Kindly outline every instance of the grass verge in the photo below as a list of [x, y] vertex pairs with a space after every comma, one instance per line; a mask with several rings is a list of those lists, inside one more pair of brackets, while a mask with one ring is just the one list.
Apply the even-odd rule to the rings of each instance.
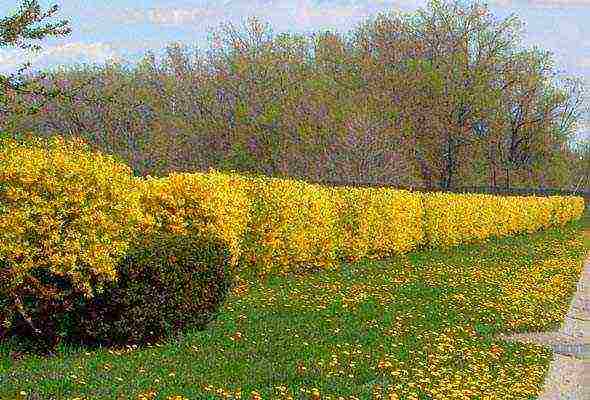
[[100, 349], [90, 352], [84, 349], [61, 347], [56, 357], [44, 359], [30, 355], [18, 361], [11, 359], [11, 342], [0, 345], [0, 399], [209, 399], [220, 398], [265, 399], [370, 399], [535, 399], [542, 389], [552, 353], [544, 346], [507, 342], [493, 339], [494, 334], [552, 330], [557, 328], [566, 313], [590, 245], [590, 214], [587, 210], [583, 218], [562, 228], [437, 251], [421, 251], [390, 259], [344, 264], [337, 270], [301, 276], [274, 277], [267, 282], [245, 282], [244, 291], [233, 293], [210, 328], [202, 332], [187, 330], [183, 338], [140, 349]]

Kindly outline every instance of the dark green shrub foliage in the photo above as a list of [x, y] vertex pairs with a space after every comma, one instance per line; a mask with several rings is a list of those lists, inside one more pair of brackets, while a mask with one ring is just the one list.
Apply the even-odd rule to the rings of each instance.
[[86, 304], [78, 310], [81, 343], [88, 344], [113, 345], [154, 343], [161, 339], [180, 332], [185, 327], [195, 327], [202, 330], [212, 321], [231, 288], [233, 276], [228, 270], [230, 254], [226, 244], [216, 239], [191, 236], [153, 237], [148, 245], [135, 247], [118, 265], [119, 281], [108, 287], [104, 293], [91, 300], [85, 300]]
[[230, 251], [221, 240], [191, 236], [170, 236], [154, 235], [140, 245], [130, 248], [127, 255], [117, 266], [119, 282], [107, 284], [103, 293], [89, 300], [66, 279], [54, 275], [42, 268], [35, 270], [35, 277], [46, 286], [54, 287], [68, 294], [61, 300], [43, 299], [43, 307], [32, 304], [39, 301], [38, 294], [33, 289], [23, 288], [23, 301], [30, 309], [39, 310], [31, 314], [32, 318], [41, 322], [45, 329], [42, 335], [35, 335], [25, 320], [17, 314], [10, 329], [0, 327], [0, 340], [12, 338], [17, 350], [45, 354], [50, 354], [61, 340], [74, 345], [101, 346], [154, 343], [180, 333], [186, 327], [204, 329], [213, 319], [231, 289], [234, 275], [228, 270]]

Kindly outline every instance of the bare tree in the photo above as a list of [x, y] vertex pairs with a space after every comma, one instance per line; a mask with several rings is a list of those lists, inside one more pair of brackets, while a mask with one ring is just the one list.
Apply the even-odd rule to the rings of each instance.
[[451, 5], [437, 0], [430, 0], [427, 11], [420, 9], [415, 15], [381, 16], [374, 22], [361, 29], [357, 36], [361, 51], [377, 60], [378, 68], [396, 79], [376, 79], [387, 85], [396, 82], [388, 89], [384, 86], [381, 90], [388, 90], [392, 98], [399, 108], [399, 126], [408, 147], [413, 147], [413, 155], [422, 175], [423, 182], [429, 187], [437, 180], [439, 186], [450, 188], [461, 170], [466, 171], [470, 169], [475, 149], [482, 146], [489, 131], [489, 124], [484, 117], [497, 108], [502, 93], [491, 84], [504, 66], [510, 63], [515, 31], [518, 27], [518, 21], [511, 17], [499, 24], [494, 22], [487, 11], [477, 3], [468, 8], [455, 1]]
[[[421, 172], [423, 182], [430, 187], [435, 178], [441, 187], [450, 188], [463, 175], [468, 176], [482, 157], [489, 160], [492, 185], [496, 185], [496, 169], [501, 167], [508, 171], [507, 180], [509, 186], [509, 171], [526, 169], [533, 161], [549, 153], [549, 147], [558, 147], [557, 143], [574, 124], [580, 102], [567, 93], [553, 89], [544, 74], [552, 68], [547, 63], [547, 55], [535, 51], [518, 51], [520, 21], [514, 15], [500, 22], [493, 20], [487, 8], [477, 3], [465, 8], [459, 1], [429, 0], [427, 10], [419, 9], [415, 15], [381, 16], [361, 29], [357, 36], [361, 52], [377, 61], [373, 77], [384, 85], [378, 89], [390, 92], [390, 97], [399, 107], [400, 130], [407, 146], [413, 148], [415, 160]], [[394, 79], [381, 78], [388, 75]], [[543, 161], [547, 165], [548, 158]]]
[[514, 83], [512, 90], [505, 92], [499, 112], [493, 116], [497, 135], [490, 143], [490, 165], [494, 168], [492, 185], [496, 185], [496, 165], [502, 165], [505, 175], [505, 186], [509, 189], [511, 182], [511, 172], [526, 171], [532, 173], [533, 164], [540, 168], [545, 168], [553, 155], [564, 152], [566, 146], [581, 115], [582, 91], [578, 81], [574, 79], [566, 79], [563, 88], [554, 87], [549, 78], [554, 74], [547, 76], [553, 64], [549, 53], [536, 50], [529, 52], [522, 52], [522, 56], [512, 64], [511, 68], [504, 72], [504, 79]]

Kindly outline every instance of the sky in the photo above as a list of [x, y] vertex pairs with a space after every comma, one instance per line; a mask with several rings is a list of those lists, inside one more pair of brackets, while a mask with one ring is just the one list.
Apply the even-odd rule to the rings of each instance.
[[[12, 47], [0, 47], [0, 74], [14, 74], [26, 62], [31, 62], [30, 72], [47, 71], [58, 67], [87, 64], [100, 66], [112, 60], [131, 67], [141, 60], [148, 50], [154, 53], [159, 64], [165, 57], [167, 46], [177, 42], [188, 47], [190, 54], [196, 49], [205, 56], [212, 45], [212, 33], [217, 32], [229, 40], [222, 32], [222, 24], [230, 23], [245, 37], [248, 16], [255, 16], [269, 28], [273, 37], [283, 32], [310, 35], [328, 30], [345, 36], [352, 32], [359, 24], [375, 18], [379, 12], [413, 12], [420, 8], [426, 8], [427, 0], [151, 0], [38, 0], [41, 11], [46, 12], [54, 5], [59, 6], [58, 12], [35, 27], [68, 19], [72, 31], [71, 35], [47, 37], [41, 40], [26, 40], [25, 44], [38, 44], [43, 48], [38, 52]], [[524, 23], [521, 48], [530, 48], [534, 45], [552, 52], [556, 71], [561, 76], [579, 77], [585, 80], [587, 89], [585, 104], [590, 108], [590, 0], [487, 0], [487, 4], [495, 19], [500, 21], [515, 13]], [[0, 18], [15, 14], [23, 0], [0, 0]], [[576, 138], [590, 138], [590, 113], [587, 113], [576, 133]], [[464, 4], [470, 4], [471, 0], [464, 0]]]

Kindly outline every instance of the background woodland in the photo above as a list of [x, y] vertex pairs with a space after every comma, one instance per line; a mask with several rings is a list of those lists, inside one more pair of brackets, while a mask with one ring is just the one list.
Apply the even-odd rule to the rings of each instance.
[[[590, 190], [590, 143], [570, 146], [572, 134], [585, 116], [584, 83], [578, 78], [557, 79], [551, 53], [538, 48], [519, 48], [521, 22], [515, 15], [499, 22], [479, 2], [464, 7], [457, 2], [433, 0], [413, 14], [380, 14], [344, 37], [327, 31], [308, 37], [290, 34], [272, 35], [271, 28], [250, 17], [245, 36], [230, 26], [224, 28], [225, 38], [217, 34], [206, 57], [176, 45], [167, 46], [167, 58], [160, 65], [149, 52], [135, 70], [114, 63], [100, 68], [84, 66], [35, 75], [23, 75], [0, 78], [0, 133], [17, 138], [28, 132], [46, 137], [59, 134], [83, 136], [93, 148], [114, 155], [130, 165], [137, 176], [164, 176], [172, 171], [236, 170], [247, 173], [296, 178], [314, 182], [340, 182], [344, 184], [378, 184], [403, 187], [449, 188], [467, 186], [484, 186], [508, 188], [552, 188]], [[26, 1], [19, 14], [0, 20], [0, 45], [7, 46], [21, 45], [20, 38], [40, 39], [47, 35], [65, 35], [71, 32], [66, 21], [34, 30], [30, 25], [55, 13], [57, 6], [42, 16], [36, 1]]]

